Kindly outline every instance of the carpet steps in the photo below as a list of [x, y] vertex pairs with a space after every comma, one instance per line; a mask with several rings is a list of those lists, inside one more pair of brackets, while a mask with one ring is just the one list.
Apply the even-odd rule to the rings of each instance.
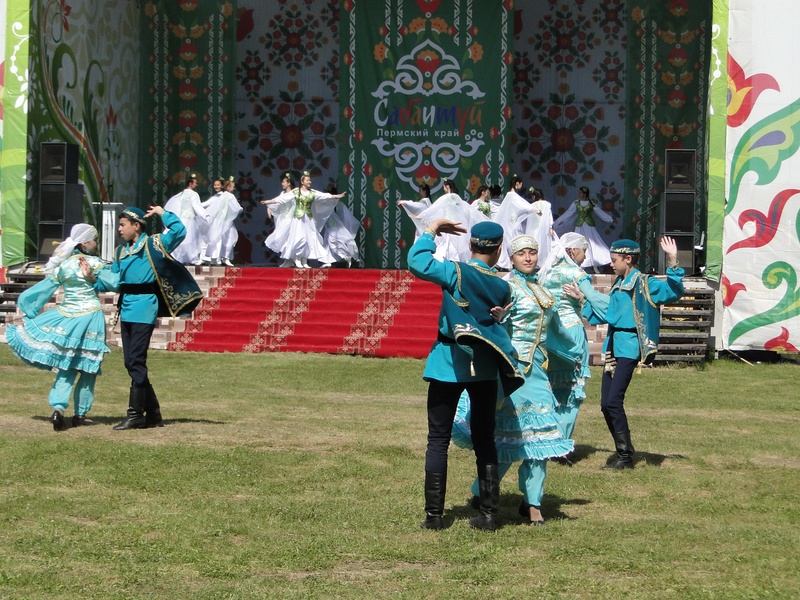
[[[170, 349], [179, 351], [238, 352], [294, 351], [425, 357], [435, 335], [441, 292], [437, 286], [416, 280], [408, 271], [324, 269], [284, 269], [228, 268], [182, 331], [175, 332], [175, 341], [169, 344]], [[390, 352], [379, 349], [387, 342], [390, 329], [393, 338]], [[402, 323], [402, 327], [393, 327], [396, 322]], [[415, 331], [405, 332], [410, 327]]]

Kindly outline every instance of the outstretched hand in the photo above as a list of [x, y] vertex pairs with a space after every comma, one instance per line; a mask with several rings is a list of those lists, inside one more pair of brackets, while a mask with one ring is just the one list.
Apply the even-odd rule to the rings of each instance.
[[563, 291], [569, 296], [577, 300], [581, 300], [584, 298], [584, 294], [581, 292], [577, 283], [573, 282], [574, 283], [567, 283], [562, 286]]
[[512, 302], [503, 307], [499, 306], [492, 307], [490, 310], [490, 314], [493, 320], [498, 323], [502, 322], [508, 312], [514, 303]]
[[79, 265], [83, 276], [88, 282], [93, 282], [96, 278], [88, 261], [85, 256], [81, 256], [78, 260]]
[[164, 215], [165, 209], [161, 206], [155, 205], [151, 205], [148, 210], [145, 214], [145, 218], [149, 218], [156, 214], [160, 215]]
[[668, 260], [668, 265], [674, 265], [678, 262], [677, 255], [677, 245], [675, 239], [671, 237], [667, 236], [663, 236], [660, 242], [660, 246], [667, 256]]
[[454, 235], [460, 235], [463, 233], [467, 233], [467, 229], [461, 226], [461, 223], [445, 219], [438, 219], [428, 224], [428, 229], [432, 230], [438, 236], [444, 233]]

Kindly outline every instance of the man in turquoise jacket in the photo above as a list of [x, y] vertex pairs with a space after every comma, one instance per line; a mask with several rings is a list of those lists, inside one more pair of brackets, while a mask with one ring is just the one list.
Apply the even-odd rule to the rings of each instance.
[[[136, 207], [128, 207], [120, 214], [118, 232], [124, 243], [115, 249], [112, 272], [118, 274], [120, 291], [119, 315], [125, 367], [131, 378], [129, 405], [126, 418], [114, 427], [115, 430], [135, 429], [162, 426], [162, 419], [159, 403], [148, 375], [147, 350], [159, 316], [177, 316], [190, 313], [203, 297], [191, 274], [169, 254], [182, 242], [187, 231], [178, 216], [158, 206], [151, 206], [147, 213]], [[164, 233], [151, 236], [144, 233], [147, 223], [146, 218], [159, 214], [166, 229]]]
[[429, 384], [427, 403], [428, 435], [425, 468], [425, 520], [421, 526], [430, 529], [441, 529], [446, 489], [447, 456], [454, 416], [460, 396], [465, 389], [470, 396], [472, 441], [476, 457], [480, 494], [480, 514], [469, 521], [472, 527], [492, 531], [497, 525], [495, 517], [499, 501], [499, 479], [494, 434], [495, 410], [498, 394], [498, 375], [505, 391], [509, 393], [522, 383], [522, 376], [516, 368], [515, 354], [506, 330], [492, 319], [490, 309], [510, 303], [509, 284], [498, 277], [494, 266], [501, 255], [503, 228], [492, 222], [482, 222], [472, 227], [470, 242], [472, 256], [470, 262], [437, 261], [434, 257], [436, 246], [434, 240], [437, 235], [467, 233], [459, 224], [441, 218], [431, 223], [412, 247], [408, 255], [409, 270], [418, 277], [441, 286], [443, 293], [438, 336], [429, 354], [423, 377]]
[[603, 469], [619, 469], [634, 468], [634, 448], [631, 442], [629, 426], [624, 407], [624, 398], [634, 370], [639, 363], [650, 364], [655, 358], [658, 347], [660, 319], [659, 305], [677, 301], [684, 293], [682, 281], [685, 272], [678, 266], [676, 242], [666, 235], [661, 241], [661, 247], [667, 256], [667, 277], [664, 281], [642, 274], [637, 268], [640, 251], [639, 243], [628, 239], [617, 240], [611, 246], [611, 265], [617, 277], [608, 295], [595, 291], [591, 284], [591, 276], [582, 277], [577, 286], [564, 285], [566, 292], [576, 298], [586, 300], [582, 315], [592, 324], [608, 323], [608, 332], [604, 346], [605, 360], [601, 394], [601, 409], [615, 444], [616, 454]]

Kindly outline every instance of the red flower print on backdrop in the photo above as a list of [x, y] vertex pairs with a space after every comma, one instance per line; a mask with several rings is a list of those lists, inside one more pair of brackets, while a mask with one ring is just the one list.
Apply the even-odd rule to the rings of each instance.
[[64, 31], [69, 31], [69, 27], [68, 18], [71, 13], [72, 7], [66, 4], [66, 0], [60, 0], [60, 11], [62, 18], [62, 23]]
[[608, 100], [618, 100], [624, 85], [624, 76], [625, 70], [624, 63], [618, 52], [615, 51], [611, 52], [606, 52], [603, 60], [594, 70], [592, 74], [594, 80], [602, 89]]
[[765, 350], [770, 350], [798, 353], [798, 348], [789, 342], [790, 333], [786, 327], [781, 327], [781, 334], [770, 340], [764, 343]]
[[270, 69], [262, 60], [258, 52], [246, 50], [244, 58], [237, 67], [236, 72], [238, 84], [247, 98], [256, 98], [260, 97], [262, 87], [270, 77]]
[[622, 0], [603, 0], [600, 6], [596, 7], [592, 13], [605, 40], [612, 41], [616, 44], [621, 41], [620, 47], [625, 48], [626, 46], [623, 33], [625, 29], [625, 23], [624, 19], [625, 11]]
[[577, 185], [578, 180], [590, 181], [603, 172], [604, 164], [598, 153], [608, 151], [609, 126], [602, 125], [605, 116], [603, 107], [590, 100], [576, 101], [575, 95], [560, 96], [554, 93], [548, 100], [548, 104], [541, 100], [534, 101], [524, 108], [521, 116], [523, 122], [528, 123], [527, 129], [518, 128], [515, 134], [515, 153], [529, 157], [522, 161], [522, 167], [527, 177], [537, 181], [547, 181], [554, 187], [559, 185], [573, 187]]
[[238, 43], [242, 41], [254, 30], [254, 22], [253, 15], [254, 9], [250, 8], [239, 7], [237, 10], [237, 32], [236, 37]]
[[317, 172], [329, 169], [331, 161], [329, 150], [335, 149], [335, 136], [337, 128], [335, 121], [335, 111], [329, 103], [317, 98], [306, 101], [302, 92], [293, 93], [283, 92], [277, 97], [263, 97], [260, 103], [254, 104], [253, 115], [263, 119], [260, 124], [252, 124], [240, 133], [240, 139], [247, 139], [247, 154], [240, 153], [238, 158], [251, 161], [252, 167], [268, 177], [275, 171], [289, 169]]
[[285, 0], [281, 0], [286, 9], [271, 19], [267, 25], [264, 40], [267, 59], [275, 66], [281, 66], [287, 68], [290, 75], [294, 76], [301, 68], [313, 66], [319, 58], [319, 52], [323, 45], [323, 30], [316, 16], [309, 12], [305, 12], [296, 4], [286, 5]]
[[416, 3], [418, 7], [422, 13], [431, 14], [436, 12], [441, 4], [441, 0], [417, 0]]
[[580, 14], [573, 14], [568, 4], [557, 6], [553, 12], [544, 16], [540, 23], [540, 33], [535, 39], [534, 49], [538, 52], [538, 61], [544, 67], [555, 67], [561, 70], [571, 71], [576, 67], [585, 67], [591, 59], [591, 52], [600, 40], [594, 36], [595, 27], [589, 18]]

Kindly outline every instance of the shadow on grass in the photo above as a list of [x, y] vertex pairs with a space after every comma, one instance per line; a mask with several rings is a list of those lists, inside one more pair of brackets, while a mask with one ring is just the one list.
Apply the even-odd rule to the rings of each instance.
[[[519, 507], [522, 500], [521, 493], [501, 493], [498, 515], [501, 526], [528, 525], [528, 518], [519, 514]], [[541, 508], [545, 521], [558, 519], [571, 520], [577, 519], [577, 517], [571, 516], [562, 511], [562, 506], [578, 506], [590, 504], [590, 500], [578, 498], [572, 499], [565, 499], [558, 496], [545, 494]], [[450, 527], [458, 519], [468, 519], [477, 515], [478, 511], [470, 506], [469, 496], [463, 504], [456, 505], [445, 511], [444, 520], [445, 528]]]
[[[226, 422], [207, 419], [174, 418], [176, 419], [164, 419], [163, 424], [165, 426], [190, 423], [197, 423], [213, 425], [222, 425]], [[115, 425], [124, 419], [124, 415], [118, 416], [90, 416], [93, 425], [84, 425], [80, 427], [87, 427], [103, 425]], [[50, 423], [50, 418], [45, 416], [37, 415], [31, 417], [32, 420]], [[72, 416], [65, 416], [66, 428], [69, 429], [75, 428], [71, 425]]]
[[666, 459], [683, 460], [689, 459], [686, 455], [676, 454], [665, 455], [661, 454], [637, 451], [634, 460], [634, 466], [643, 463], [649, 466], [661, 466]]

